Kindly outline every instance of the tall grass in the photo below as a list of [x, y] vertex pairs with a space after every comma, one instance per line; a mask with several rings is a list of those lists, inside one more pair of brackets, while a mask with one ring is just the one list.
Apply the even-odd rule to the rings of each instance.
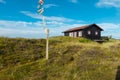
[[118, 40], [112, 40], [108, 42], [101, 44], [82, 38], [61, 37], [51, 37], [50, 40], [49, 56], [50, 56], [48, 61], [45, 60], [45, 40], [43, 39], [24, 39], [20, 38], [20, 39], [0, 38], [0, 80], [115, 80], [118, 65], [119, 67], [120, 65], [120, 41]]

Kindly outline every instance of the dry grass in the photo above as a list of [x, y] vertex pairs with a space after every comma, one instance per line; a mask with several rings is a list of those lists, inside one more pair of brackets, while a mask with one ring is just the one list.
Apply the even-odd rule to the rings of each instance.
[[45, 60], [45, 40], [25, 39], [14, 39], [4, 38], [0, 38], [0, 80], [115, 80], [118, 65], [119, 67], [120, 65], [120, 41], [118, 40], [111, 40], [102, 44], [99, 44], [83, 38], [79, 39], [80, 38], [60, 37], [54, 37], [50, 38], [50, 48], [49, 53], [50, 57], [48, 61]]

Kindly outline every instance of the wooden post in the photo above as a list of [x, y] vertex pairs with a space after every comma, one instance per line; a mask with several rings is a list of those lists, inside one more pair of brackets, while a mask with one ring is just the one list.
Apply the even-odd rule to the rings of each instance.
[[39, 0], [39, 4], [41, 4], [37, 7], [40, 8], [38, 11], [42, 17], [43, 27], [45, 31], [46, 35], [46, 57], [47, 61], [49, 57], [48, 51], [49, 53], [49, 47], [48, 49], [49, 45], [49, 29], [46, 28], [46, 22], [43, 15], [42, 15], [44, 11], [44, 8], [42, 6], [44, 2], [43, 0]]
[[43, 27], [45, 31], [46, 34], [47, 34], [46, 30], [45, 30], [46, 28], [46, 24], [45, 19], [43, 15], [41, 15], [42, 17]]
[[48, 47], [50, 46], [48, 46], [49, 42], [48, 36], [50, 35], [48, 33], [46, 40], [46, 58], [48, 61], [49, 55], [48, 53], [49, 49]]
[[46, 38], [46, 58], [48, 61], [49, 57], [49, 52], [48, 54], [49, 50], [49, 29], [45, 28]]

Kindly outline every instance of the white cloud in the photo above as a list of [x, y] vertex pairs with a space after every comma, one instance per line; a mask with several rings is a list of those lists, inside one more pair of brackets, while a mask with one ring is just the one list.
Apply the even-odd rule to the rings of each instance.
[[[41, 21], [37, 22], [33, 22], [17, 21], [12, 21], [0, 20], [0, 36], [15, 37], [19, 37], [34, 38], [43, 38], [45, 37], [45, 33], [43, 28], [42, 23]], [[68, 29], [81, 26], [83, 25], [87, 25], [86, 24], [76, 23], [68, 24], [70, 23], [55, 21], [47, 21], [47, 26], [46, 24], [47, 28], [51, 29], [50, 30], [50, 36], [56, 36], [63, 35], [63, 33], [62, 32]], [[120, 24], [108, 23], [99, 23], [98, 25], [105, 30], [102, 33], [102, 35], [108, 36], [111, 35], [115, 38], [119, 38], [120, 40]]]
[[103, 23], [99, 24], [99, 25], [106, 30], [112, 29], [116, 29], [120, 28], [120, 24], [108, 23]]
[[44, 33], [41, 23], [42, 22], [31, 22], [17, 21], [12, 21], [0, 20], [0, 36], [16, 37], [28, 37], [28, 38], [34, 35], [34, 36], [38, 35], [38, 34], [42, 36]]
[[78, 3], [78, 0], [70, 0], [70, 2], [74, 3]]
[[99, 1], [96, 5], [99, 7], [113, 7], [120, 8], [120, 0], [99, 0]]
[[47, 4], [43, 6], [46, 8], [54, 7], [58, 7], [58, 5], [54, 4]]
[[97, 24], [104, 29], [103, 33], [102, 31], [103, 35], [108, 36], [112, 35], [113, 38], [119, 38], [120, 40], [120, 24], [108, 23], [99, 23], [101, 24]]
[[[68, 18], [62, 17], [51, 16], [47, 17], [49, 16], [45, 16], [45, 19], [49, 21], [53, 21], [66, 22], [74, 22], [72, 21], [80, 22], [84, 22], [81, 20], [76, 20]], [[27, 16], [37, 19], [41, 19], [41, 16], [39, 14], [30, 12], [28, 11], [21, 11], [21, 13]]]
[[[80, 25], [81, 22], [84, 22], [81, 20], [76, 20], [68, 18], [62, 17], [51, 16], [47, 17], [49, 16], [44, 16], [46, 21], [47, 21], [47, 27], [50, 29], [51, 35], [62, 35], [61, 31], [62, 32], [65, 31], [65, 30], [70, 28], [73, 27]], [[22, 11], [20, 12], [28, 16], [36, 19], [40, 19], [41, 21], [41, 16], [39, 14], [33, 13], [26, 11]]]
[[5, 0], [0, 0], [0, 3], [6, 3]]
[[45, 19], [48, 20], [56, 21], [67, 22], [71, 22], [75, 20], [63, 17], [59, 17], [51, 16], [49, 17], [45, 16]]
[[[43, 38], [45, 37], [45, 33], [41, 22], [31, 22], [17, 21], [12, 21], [0, 20], [0, 36], [15, 37], [19, 37], [34, 38]], [[74, 24], [72, 25], [64, 23], [61, 23], [53, 21], [49, 21], [46, 26], [50, 29], [50, 36], [54, 36], [63, 35], [63, 34], [62, 32], [67, 29], [78, 26], [81, 26], [78, 24]]]

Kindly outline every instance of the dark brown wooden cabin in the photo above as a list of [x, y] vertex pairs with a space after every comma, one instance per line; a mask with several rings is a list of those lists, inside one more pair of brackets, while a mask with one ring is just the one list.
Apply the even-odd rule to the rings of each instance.
[[74, 28], [67, 30], [63, 32], [64, 34], [64, 36], [77, 37], [83, 37], [93, 40], [97, 40], [101, 39], [101, 31], [103, 31], [103, 29], [99, 27], [99, 26], [95, 24], [90, 24], [92, 25], [88, 25]]

